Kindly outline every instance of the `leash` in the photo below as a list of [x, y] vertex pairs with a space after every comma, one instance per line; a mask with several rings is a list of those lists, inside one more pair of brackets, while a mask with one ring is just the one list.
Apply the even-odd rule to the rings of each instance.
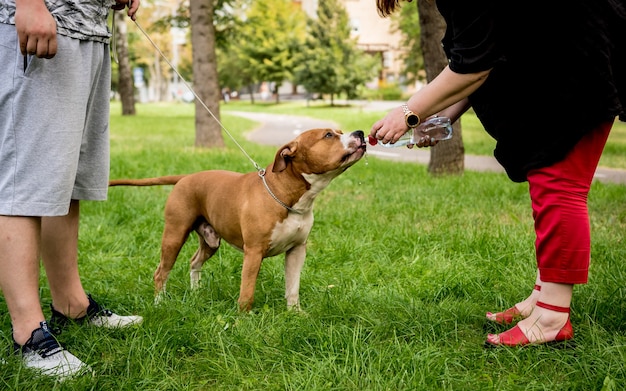
[[159, 54], [166, 62], [169, 66], [178, 76], [182, 81], [187, 88], [191, 91], [194, 96], [203, 107], [227, 134], [247, 158], [251, 161], [253, 165], [257, 170], [257, 171], [261, 171], [262, 169], [246, 152], [243, 148], [221, 122], [207, 106], [201, 98], [200, 98], [192, 87], [184, 78], [150, 37], [144, 29], [139, 25], [137, 21], [133, 21], [137, 27], [143, 34], [154, 48], [156, 49]]
[[139, 24], [136, 20], [134, 22], [137, 27], [165, 61], [169, 66], [177, 75], [184, 84], [192, 93], [197, 100], [203, 107], [219, 125], [241, 151], [250, 161], [257, 171], [259, 176], [262, 180], [264, 187], [273, 199], [279, 204], [290, 212], [297, 214], [301, 214], [303, 213], [287, 205], [278, 198], [272, 191], [267, 183], [265, 176], [266, 170], [260, 166], [257, 162], [253, 160], [245, 150], [222, 123], [208, 107], [191, 86], [169, 60], [147, 33]]

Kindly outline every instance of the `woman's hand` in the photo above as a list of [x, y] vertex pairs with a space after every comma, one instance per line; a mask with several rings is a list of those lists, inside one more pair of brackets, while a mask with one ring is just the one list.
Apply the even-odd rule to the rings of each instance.
[[392, 143], [396, 141], [409, 130], [406, 125], [404, 113], [401, 107], [397, 107], [391, 111], [382, 119], [374, 123], [370, 131], [370, 135], [385, 144], [390, 142]]
[[407, 148], [412, 149], [414, 145], [420, 148], [427, 147], [432, 147], [438, 144], [440, 140], [436, 140], [430, 137], [425, 136], [420, 138], [416, 144], [409, 144], [408, 143]]

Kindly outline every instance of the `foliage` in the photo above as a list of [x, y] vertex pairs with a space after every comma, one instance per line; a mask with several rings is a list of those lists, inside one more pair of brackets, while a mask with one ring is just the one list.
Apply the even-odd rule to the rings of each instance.
[[251, 85], [264, 81], [272, 83], [276, 91], [285, 80], [291, 80], [295, 63], [295, 54], [300, 48], [304, 40], [305, 28], [305, 15], [291, 0], [268, 0], [261, 2], [252, 2], [246, 10], [239, 28], [232, 35], [233, 41], [220, 52], [220, 58], [223, 62], [220, 66], [220, 80], [231, 89], [237, 89], [245, 85]]
[[274, 85], [272, 93], [277, 91], [284, 81], [291, 78], [295, 64], [295, 53], [304, 41], [305, 27], [305, 19], [304, 14], [291, 0], [270, 0], [262, 2], [254, 2], [248, 14], [248, 20], [243, 30], [240, 42], [241, 56], [248, 60], [251, 68], [257, 70], [257, 80], [270, 82]]
[[403, 60], [404, 68], [402, 73], [405, 75], [407, 84], [414, 84], [419, 81], [424, 81], [424, 73], [419, 71], [424, 69], [424, 63], [420, 39], [420, 26], [418, 18], [417, 1], [413, 3], [404, 3], [399, 12], [391, 16], [394, 23], [393, 27], [402, 32], [402, 41], [400, 45], [407, 49], [403, 55]]
[[366, 54], [357, 48], [355, 40], [350, 38], [350, 27], [347, 13], [341, 4], [336, 0], [322, 0], [318, 2], [317, 18], [309, 20], [309, 34], [306, 41], [305, 49], [301, 51], [296, 60], [300, 65], [296, 67], [296, 82], [301, 85], [310, 93], [317, 93], [328, 94], [332, 97], [343, 92], [350, 100], [358, 96], [358, 88], [362, 86], [376, 74], [378, 63], [377, 59]]
[[[357, 97], [361, 88], [375, 75], [379, 66], [378, 60], [358, 49], [355, 40], [351, 39], [347, 14], [337, 0], [325, 0], [320, 2], [318, 10], [318, 20], [311, 21], [307, 28], [307, 18], [297, 2], [286, 0], [267, 0], [262, 2], [246, 0], [218, 0], [216, 6], [214, 21], [217, 48], [219, 83], [222, 88], [237, 90], [247, 87], [252, 93], [262, 81], [270, 82], [276, 91], [286, 81], [290, 80], [297, 84], [303, 84], [308, 91], [336, 95], [341, 93], [350, 98]], [[189, 44], [173, 46], [170, 32], [173, 28], [184, 32], [190, 27], [188, 2], [174, 3], [144, 4], [144, 11], [139, 16], [139, 22], [168, 59], [176, 59], [175, 65], [185, 80], [193, 80], [191, 48]], [[141, 34], [129, 32], [130, 39], [137, 41], [130, 44], [133, 65], [143, 68], [147, 80], [157, 87], [164, 84], [173, 74], [169, 67]]]
[[[223, 47], [228, 45], [228, 39], [239, 26], [240, 21], [237, 17], [237, 13], [232, 11], [244, 4], [245, 0], [217, 0], [215, 6], [215, 10], [213, 18], [216, 31], [216, 43], [218, 47]], [[170, 28], [186, 29], [190, 28], [190, 11], [188, 2], [183, 2], [171, 5], [175, 9], [171, 14], [163, 16], [155, 20], [152, 26], [152, 30], [157, 32], [164, 33], [168, 32]]]
[[[143, 2], [138, 16], [137, 23], [149, 36], [163, 54], [176, 68], [185, 80], [189, 82], [193, 81], [192, 56], [190, 41], [190, 27], [189, 2], [180, 2], [166, 1], [164, 2]], [[134, 67], [139, 67], [143, 69], [146, 84], [154, 86], [157, 94], [163, 93], [166, 88], [167, 80], [171, 80], [175, 74], [167, 63], [140, 30], [129, 28], [128, 35], [130, 59]], [[229, 11], [237, 7], [242, 0], [217, 0], [214, 18], [216, 33], [216, 43], [218, 47], [227, 46], [231, 35], [238, 28], [236, 15]], [[173, 42], [173, 35], [183, 35], [185, 43]], [[170, 97], [157, 95], [156, 100], [166, 100]], [[116, 80], [116, 64], [113, 64], [113, 80]], [[112, 90], [116, 90], [115, 82]]]
[[381, 84], [378, 90], [379, 98], [377, 99], [384, 100], [400, 100], [402, 97], [402, 90], [397, 84], [381, 83]]

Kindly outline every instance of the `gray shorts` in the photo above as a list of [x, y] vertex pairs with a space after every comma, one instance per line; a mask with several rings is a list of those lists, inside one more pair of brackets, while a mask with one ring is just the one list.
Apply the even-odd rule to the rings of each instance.
[[0, 23], [0, 215], [35, 216], [56, 216], [68, 214], [70, 200], [105, 200], [107, 195], [109, 168], [109, 125], [110, 63], [108, 45], [97, 42], [79, 40], [57, 35], [58, 49], [56, 56], [51, 59], [40, 59], [34, 56], [28, 56], [25, 64], [24, 56], [19, 51], [15, 26]]

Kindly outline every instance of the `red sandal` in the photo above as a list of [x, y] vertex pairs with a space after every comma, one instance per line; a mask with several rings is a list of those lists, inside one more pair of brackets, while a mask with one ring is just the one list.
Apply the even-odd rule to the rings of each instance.
[[[494, 314], [490, 312], [486, 313], [487, 320], [503, 325], [507, 325], [524, 318], [517, 306], [514, 306], [504, 311]], [[542, 286], [535, 284], [534, 290], [540, 291]], [[495, 319], [490, 319], [490, 316], [495, 316]]]
[[[505, 332], [498, 334], [499, 339], [499, 343], [494, 343], [489, 339], [495, 335], [493, 334], [489, 334], [485, 343], [485, 347], [496, 347], [500, 346], [517, 347], [521, 347], [529, 345], [536, 345], [543, 344], [550, 345], [561, 344], [574, 338], [574, 333], [569, 316], [566, 323], [557, 334], [554, 340], [550, 341], [531, 343], [522, 331], [518, 325]], [[567, 307], [561, 307], [548, 304], [539, 301], [535, 304], [539, 307], [558, 312], [567, 313], [569, 314], [571, 308]]]

